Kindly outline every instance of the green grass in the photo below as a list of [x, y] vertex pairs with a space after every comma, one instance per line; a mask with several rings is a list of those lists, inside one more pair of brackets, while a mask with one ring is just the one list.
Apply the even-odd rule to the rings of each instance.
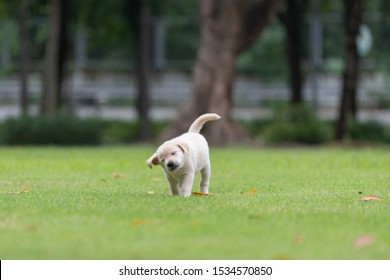
[[[240, 148], [211, 149], [212, 171], [210, 197], [171, 197], [161, 168], [148, 169], [144, 162], [156, 148], [147, 146], [85, 148], [0, 148], [0, 259], [390, 259], [390, 220], [389, 216], [390, 178], [390, 149], [345, 150], [328, 148], [318, 149], [261, 149], [257, 150]], [[362, 248], [356, 248], [355, 239], [366, 234], [373, 238], [373, 242]], [[360, 198], [367, 195], [378, 195], [383, 201], [361, 201]], [[25, 187], [29, 190], [19, 194]], [[196, 185], [192, 191], [199, 191]]]

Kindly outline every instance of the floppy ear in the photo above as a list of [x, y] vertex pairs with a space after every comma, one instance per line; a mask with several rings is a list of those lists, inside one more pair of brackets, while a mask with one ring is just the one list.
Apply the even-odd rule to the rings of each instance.
[[159, 161], [156, 153], [155, 153], [146, 161], [146, 165], [147, 164], [149, 168], [152, 168], [152, 165], [158, 165], [160, 162]]
[[182, 150], [185, 155], [189, 155], [189, 147], [187, 143], [183, 142], [181, 142], [177, 143], [177, 144], [181, 150]]

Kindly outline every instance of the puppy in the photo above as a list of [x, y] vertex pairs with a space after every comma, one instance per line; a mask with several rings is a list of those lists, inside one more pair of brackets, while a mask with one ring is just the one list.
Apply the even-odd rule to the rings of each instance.
[[202, 115], [195, 120], [190, 127], [187, 133], [168, 141], [164, 142], [150, 158], [145, 162], [151, 169], [153, 165], [161, 165], [164, 170], [172, 195], [181, 195], [187, 197], [191, 195], [194, 178], [196, 173], [201, 172], [200, 192], [208, 194], [210, 174], [210, 168], [209, 149], [206, 139], [199, 133], [206, 122], [221, 119], [219, 115], [212, 113]]

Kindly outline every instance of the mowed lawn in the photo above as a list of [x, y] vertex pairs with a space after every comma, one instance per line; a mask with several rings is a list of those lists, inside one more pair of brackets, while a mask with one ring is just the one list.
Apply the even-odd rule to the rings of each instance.
[[[345, 149], [339, 148], [301, 149], [257, 149], [241, 148], [211, 149], [212, 173], [210, 190], [211, 196], [171, 197], [161, 167], [148, 169], [144, 162], [155, 151], [155, 146], [127, 146], [123, 147], [77, 148], [0, 148], [0, 259], [390, 259], [390, 149]], [[382, 200], [361, 201], [362, 197], [374, 195]], [[193, 191], [200, 191], [195, 184]]]

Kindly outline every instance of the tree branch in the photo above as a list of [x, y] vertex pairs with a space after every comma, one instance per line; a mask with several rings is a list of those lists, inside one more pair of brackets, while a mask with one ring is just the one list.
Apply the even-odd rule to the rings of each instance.
[[242, 43], [238, 48], [237, 53], [240, 53], [245, 50], [252, 46], [252, 45], [256, 40], [258, 36], [264, 28], [269, 22], [278, 10], [283, 0], [259, 0], [254, 2], [248, 6], [245, 12], [243, 26], [243, 37], [241, 41]]

